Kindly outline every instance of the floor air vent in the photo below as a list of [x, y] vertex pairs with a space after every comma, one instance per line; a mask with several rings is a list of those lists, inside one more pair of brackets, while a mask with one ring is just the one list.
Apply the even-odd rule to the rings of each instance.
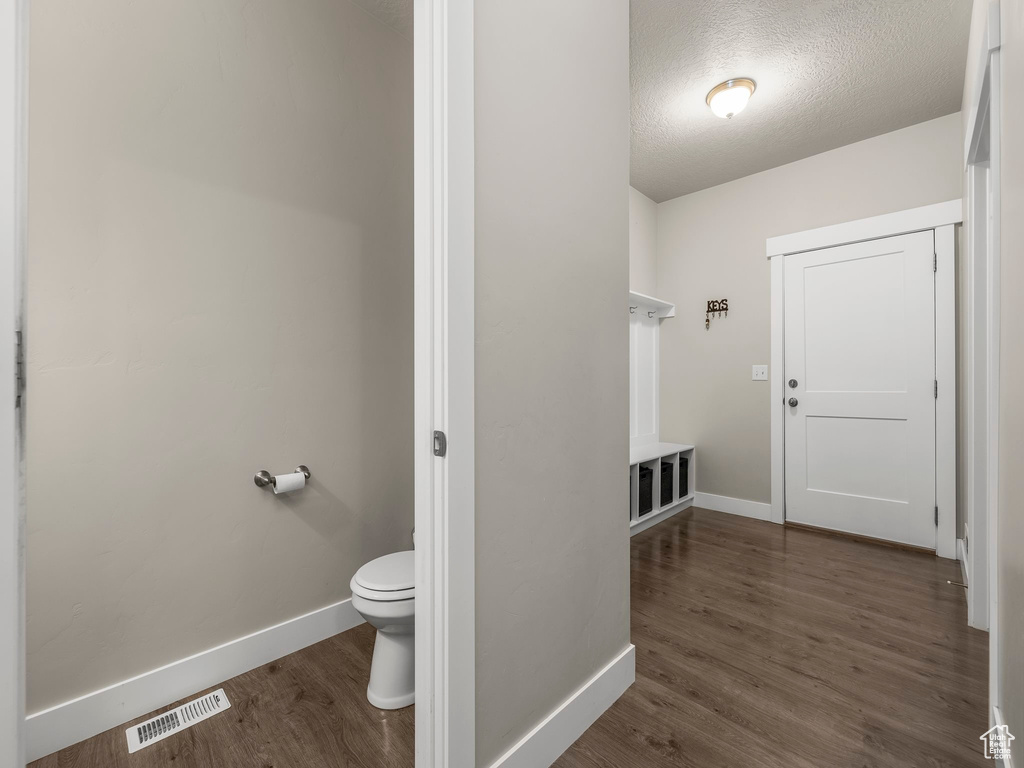
[[168, 736], [181, 731], [230, 707], [230, 704], [223, 689], [218, 690], [142, 723], [126, 729], [129, 753], [133, 753]]

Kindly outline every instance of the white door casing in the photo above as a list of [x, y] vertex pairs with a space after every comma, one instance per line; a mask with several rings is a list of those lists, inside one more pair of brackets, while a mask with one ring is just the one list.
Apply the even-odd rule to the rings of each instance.
[[969, 216], [967, 286], [965, 299], [967, 320], [967, 348], [964, 355], [967, 368], [966, 417], [966, 502], [964, 535], [967, 579], [970, 588], [967, 594], [969, 625], [984, 630], [989, 630], [988, 609], [988, 491], [988, 339], [991, 333], [991, 326], [987, 317], [988, 295], [992, 288], [988, 280], [989, 202], [989, 170], [985, 162], [969, 166], [968, 183], [971, 212]]
[[27, 0], [11, 0], [0, 5], [0, 490], [0, 669], [0, 766], [23, 766], [25, 758], [24, 736], [25, 692], [24, 532], [25, 524], [20, 432], [20, 414], [15, 407], [15, 330], [21, 328], [21, 304], [26, 215], [25, 176], [26, 144], [25, 140], [27, 64], [26, 54], [28, 15]]
[[964, 105], [967, 122], [963, 160], [968, 173], [967, 204], [970, 211], [968, 241], [967, 347], [964, 354], [969, 370], [966, 413], [970, 448], [967, 463], [968, 578], [968, 617], [970, 625], [989, 630], [989, 725], [1000, 724], [1003, 677], [1000, 631], [998, 545], [999, 514], [1000, 306], [1000, 250], [1001, 100], [1003, 86], [1001, 68], [1001, 2], [990, 0], [984, 20], [983, 38], [973, 69], [972, 102]]
[[935, 485], [935, 341], [934, 232], [926, 231], [787, 256], [785, 267], [785, 399], [797, 403], [785, 409], [786, 520], [931, 549], [936, 548]]
[[[416, 768], [471, 768], [475, 763], [475, 617], [474, 248], [474, 87], [473, 0], [414, 0], [414, 250], [415, 428], [414, 435], [416, 554]], [[447, 435], [447, 452], [442, 456], [434, 455], [435, 430]]]

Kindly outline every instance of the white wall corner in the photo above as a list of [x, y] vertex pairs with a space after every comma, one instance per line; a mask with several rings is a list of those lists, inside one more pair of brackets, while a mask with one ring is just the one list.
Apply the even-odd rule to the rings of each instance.
[[181, 699], [187, 698], [227, 680], [359, 625], [364, 621], [351, 603], [350, 598], [226, 643], [75, 699], [28, 716], [25, 723], [28, 761], [33, 761]]
[[629, 256], [630, 290], [651, 295], [657, 294], [656, 244], [657, 240], [657, 204], [641, 192], [630, 186], [628, 195], [629, 221]]
[[635, 681], [635, 647], [630, 645], [546, 717], [534, 728], [492, 764], [490, 768], [547, 768], [587, 730]]

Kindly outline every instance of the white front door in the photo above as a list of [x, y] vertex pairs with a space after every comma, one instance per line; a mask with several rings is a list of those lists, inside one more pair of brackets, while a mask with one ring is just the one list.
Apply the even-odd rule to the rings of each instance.
[[935, 550], [936, 543], [935, 502], [935, 391], [934, 232], [928, 231], [819, 250], [785, 257], [786, 520]]

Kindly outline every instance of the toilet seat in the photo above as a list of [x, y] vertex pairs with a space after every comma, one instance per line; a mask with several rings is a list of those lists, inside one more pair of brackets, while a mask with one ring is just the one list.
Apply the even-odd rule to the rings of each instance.
[[414, 599], [415, 594], [414, 551], [410, 550], [391, 554], [378, 558], [362, 566], [353, 577], [350, 583], [350, 587], [353, 594], [368, 600], [383, 602]]

